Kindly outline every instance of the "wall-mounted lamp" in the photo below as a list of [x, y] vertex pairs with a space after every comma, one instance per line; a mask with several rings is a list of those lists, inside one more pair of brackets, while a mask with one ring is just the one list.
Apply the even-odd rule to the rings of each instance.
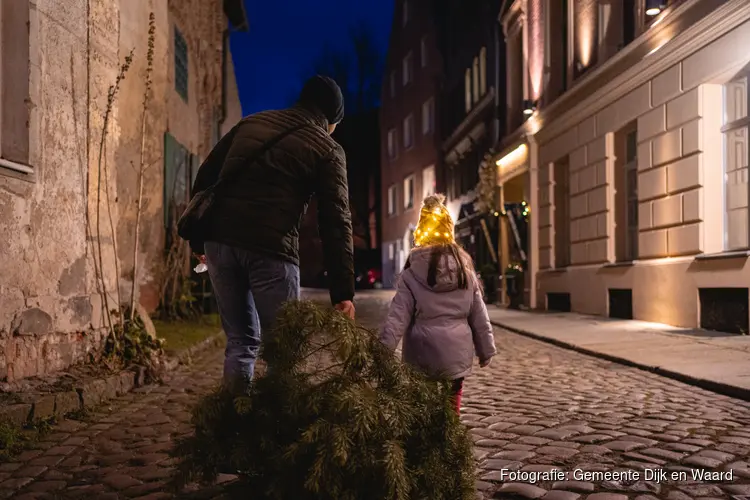
[[523, 104], [523, 112], [527, 117], [532, 115], [536, 110], [536, 102], [534, 101], [529, 100], [525, 100]]
[[653, 17], [657, 15], [666, 8], [665, 1], [663, 0], [647, 0], [646, 5], [646, 16]]

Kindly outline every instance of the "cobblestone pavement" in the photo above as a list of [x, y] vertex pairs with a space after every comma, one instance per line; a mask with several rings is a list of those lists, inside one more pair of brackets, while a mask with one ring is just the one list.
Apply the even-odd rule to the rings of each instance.
[[[497, 334], [498, 355], [489, 369], [476, 368], [465, 387], [463, 418], [474, 436], [482, 480], [477, 483], [483, 498], [521, 497], [557, 500], [613, 500], [661, 498], [680, 500], [750, 495], [750, 404], [715, 394], [648, 373], [599, 360], [499, 330]], [[82, 421], [62, 421], [35, 450], [26, 451], [12, 463], [0, 464], [0, 497], [23, 499], [66, 499], [71, 498], [116, 499], [135, 498], [156, 499], [173, 497], [162, 490], [172, 471], [173, 463], [167, 454], [174, 437], [189, 432], [190, 408], [200, 394], [208, 392], [220, 377], [222, 352], [215, 349], [175, 374], [169, 383], [120, 397]], [[391, 296], [383, 291], [364, 295], [358, 304], [358, 318], [369, 327], [377, 327]], [[734, 481], [692, 481], [693, 469], [713, 471], [733, 471]], [[611, 471], [633, 471], [641, 474], [637, 481], [630, 472], [629, 480], [572, 476], [577, 469], [577, 474]], [[542, 473], [558, 470], [561, 477], [511, 478], [510, 472]], [[660, 470], [667, 475], [659, 480], [643, 477], [646, 469]], [[671, 473], [685, 471], [686, 477], [671, 481]], [[204, 491], [202, 497], [212, 498], [216, 492]]]
[[[628, 497], [643, 500], [655, 497], [677, 500], [692, 498], [719, 498], [750, 493], [750, 403], [736, 400], [642, 371], [583, 355], [497, 329], [498, 354], [488, 369], [476, 369], [466, 383], [463, 420], [471, 429], [483, 472], [479, 487], [489, 499], [510, 496], [556, 500], [573, 500], [587, 496], [589, 500], [623, 500]], [[697, 471], [732, 472], [733, 480], [703, 481], [692, 478]], [[558, 477], [510, 477], [511, 472], [544, 473], [558, 470]], [[620, 471], [620, 477], [596, 477], [590, 473]]]

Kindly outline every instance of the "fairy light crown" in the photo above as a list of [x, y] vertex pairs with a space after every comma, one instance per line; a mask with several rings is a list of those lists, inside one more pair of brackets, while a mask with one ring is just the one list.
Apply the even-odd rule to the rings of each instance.
[[445, 204], [445, 196], [441, 194], [435, 194], [425, 198], [423, 202], [417, 227], [414, 234], [414, 244], [418, 247], [441, 244], [449, 244], [455, 242], [454, 235], [454, 223], [450, 214]]

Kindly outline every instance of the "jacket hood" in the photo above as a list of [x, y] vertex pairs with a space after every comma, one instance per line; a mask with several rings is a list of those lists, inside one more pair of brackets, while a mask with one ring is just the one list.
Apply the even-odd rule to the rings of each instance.
[[409, 268], [418, 282], [426, 288], [436, 292], [448, 292], [458, 289], [459, 285], [459, 264], [451, 252], [445, 249], [437, 249], [441, 254], [438, 261], [435, 285], [431, 287], [428, 283], [428, 274], [430, 261], [432, 253], [435, 247], [427, 246], [427, 247], [413, 249], [409, 257], [410, 266]]

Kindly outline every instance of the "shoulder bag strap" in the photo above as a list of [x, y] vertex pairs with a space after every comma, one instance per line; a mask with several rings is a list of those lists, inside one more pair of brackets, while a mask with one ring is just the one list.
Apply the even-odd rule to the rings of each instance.
[[312, 124], [307, 122], [290, 128], [280, 133], [267, 142], [253, 155], [249, 161], [237, 162], [237, 165], [232, 169], [222, 168], [217, 181], [212, 187], [214, 189], [220, 184], [225, 184], [237, 177], [240, 172], [244, 171], [247, 166], [253, 164], [262, 157], [274, 146], [284, 138], [293, 133]]

